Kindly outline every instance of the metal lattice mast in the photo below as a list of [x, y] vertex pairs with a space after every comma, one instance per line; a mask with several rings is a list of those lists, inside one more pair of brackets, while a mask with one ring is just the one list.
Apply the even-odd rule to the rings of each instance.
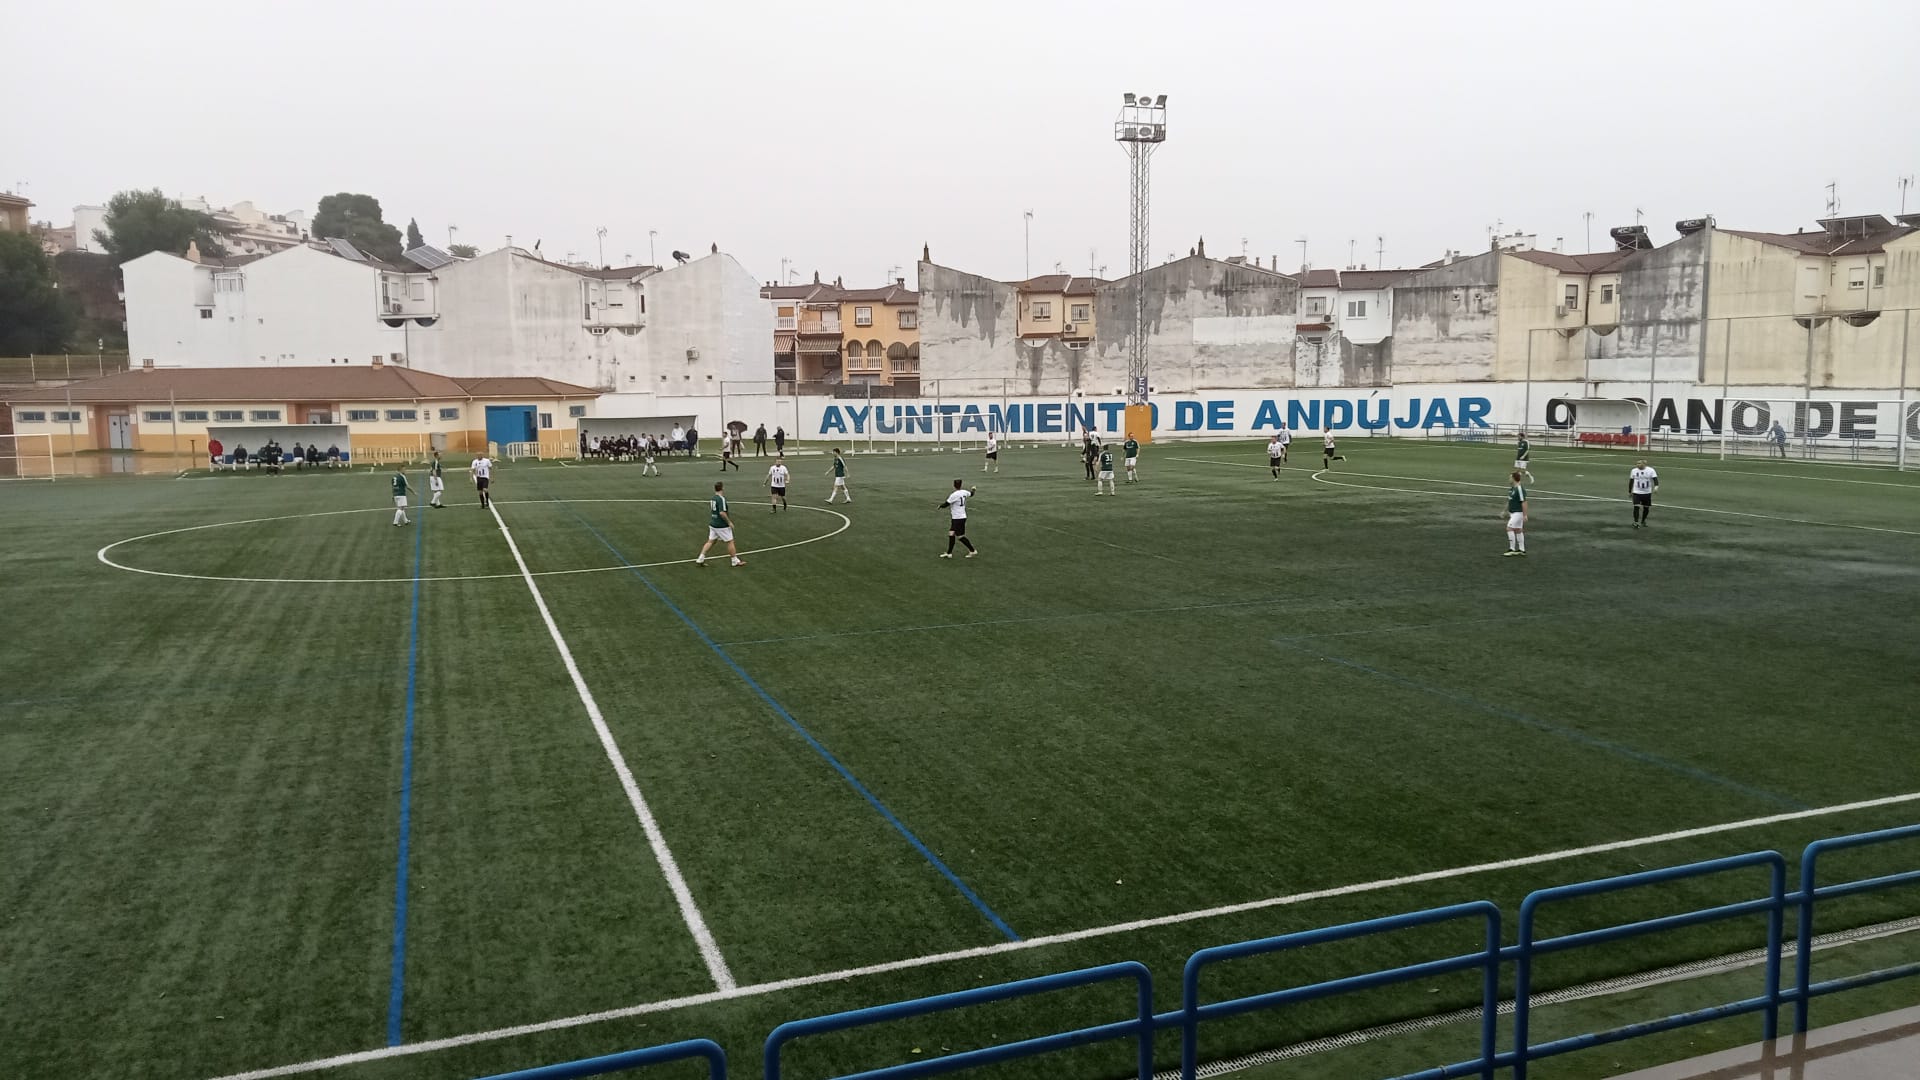
[[1151, 155], [1166, 138], [1166, 95], [1123, 94], [1124, 105], [1115, 126], [1115, 137], [1129, 157], [1131, 172], [1129, 267], [1131, 293], [1128, 404], [1143, 405], [1148, 403], [1149, 374], [1146, 343], [1147, 321], [1147, 297], [1143, 276], [1150, 264]]

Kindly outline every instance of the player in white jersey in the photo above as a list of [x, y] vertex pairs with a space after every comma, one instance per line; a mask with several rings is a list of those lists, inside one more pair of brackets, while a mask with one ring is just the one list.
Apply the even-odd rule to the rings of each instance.
[[947, 550], [940, 558], [953, 558], [953, 549], [956, 541], [969, 549], [966, 558], [973, 558], [978, 552], [971, 540], [966, 537], [967, 517], [967, 502], [976, 493], [964, 488], [962, 480], [955, 479], [954, 490], [938, 506], [948, 509], [950, 517]]
[[999, 444], [997, 433], [989, 432], [986, 437], [985, 456], [982, 469], [983, 473], [990, 470], [996, 473], [999, 471]]
[[1283, 462], [1284, 446], [1277, 433], [1271, 437], [1267, 447], [1271, 477], [1277, 481], [1280, 477], [1280, 469]]
[[1655, 490], [1659, 488], [1659, 479], [1656, 470], [1649, 466], [1645, 459], [1639, 459], [1629, 475], [1629, 491], [1633, 509], [1633, 528], [1647, 527]]
[[1330, 469], [1331, 463], [1336, 460], [1342, 461], [1346, 460], [1344, 456], [1338, 453], [1335, 436], [1330, 426], [1324, 430], [1323, 445], [1323, 470]]
[[787, 487], [791, 476], [782, 456], [769, 469], [767, 483], [770, 489], [770, 512], [776, 512], [783, 507], [790, 508], [787, 504]]
[[490, 480], [493, 462], [483, 454], [474, 458], [470, 467], [482, 508], [491, 508]]
[[1292, 437], [1290, 430], [1283, 423], [1275, 434], [1280, 444], [1280, 456], [1282, 464], [1287, 463], [1290, 455], [1290, 444]]
[[658, 440], [653, 435], [647, 435], [642, 438], [641, 454], [643, 463], [642, 476], [651, 474], [656, 476], [660, 475], [656, 459], [656, 455], [660, 448]]

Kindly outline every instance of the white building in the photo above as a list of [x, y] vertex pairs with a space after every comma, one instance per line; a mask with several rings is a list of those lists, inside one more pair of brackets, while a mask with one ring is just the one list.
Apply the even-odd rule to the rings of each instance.
[[375, 357], [456, 377], [537, 376], [622, 392], [691, 395], [718, 393], [723, 382], [765, 381], [773, 317], [753, 277], [730, 256], [717, 253], [665, 271], [650, 267], [595, 269], [560, 266], [513, 247], [436, 267], [395, 266], [303, 244], [264, 256], [182, 257], [153, 253], [124, 265], [130, 347], [135, 362], [171, 367], [367, 364]]
[[268, 254], [302, 244], [307, 241], [307, 213], [302, 209], [283, 214], [271, 214], [260, 211], [248, 200], [224, 208], [212, 207], [204, 197], [178, 200], [184, 208], [207, 213], [224, 232], [223, 245], [231, 254]]
[[1393, 285], [1411, 272], [1402, 270], [1310, 269], [1303, 274], [1294, 352], [1295, 386], [1335, 386], [1358, 385], [1381, 378], [1385, 368], [1384, 350], [1379, 346], [1393, 334]]

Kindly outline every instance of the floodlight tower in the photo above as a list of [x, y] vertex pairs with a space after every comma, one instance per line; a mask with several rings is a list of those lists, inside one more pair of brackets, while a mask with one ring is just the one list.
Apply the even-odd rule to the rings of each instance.
[[1141, 277], [1150, 266], [1150, 160], [1154, 151], [1166, 138], [1166, 95], [1124, 93], [1122, 110], [1114, 126], [1114, 137], [1129, 157], [1131, 168], [1131, 208], [1129, 266], [1132, 293], [1131, 302], [1128, 406], [1148, 405], [1148, 374], [1146, 344], [1146, 294]]

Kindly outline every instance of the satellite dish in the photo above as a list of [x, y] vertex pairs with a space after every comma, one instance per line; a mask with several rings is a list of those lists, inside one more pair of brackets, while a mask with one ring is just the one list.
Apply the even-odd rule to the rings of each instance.
[[1144, 104], [1150, 102], [1152, 99], [1152, 95], [1144, 93], [1138, 95], [1138, 99]]

